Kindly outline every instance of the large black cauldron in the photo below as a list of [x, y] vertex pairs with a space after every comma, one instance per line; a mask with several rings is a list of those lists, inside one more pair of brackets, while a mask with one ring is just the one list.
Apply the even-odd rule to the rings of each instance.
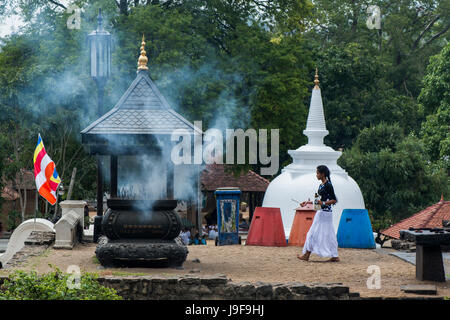
[[187, 248], [176, 238], [179, 234], [181, 229], [181, 222], [179, 216], [174, 210], [177, 204], [177, 200], [140, 200], [118, 199], [109, 199], [107, 203], [109, 207], [102, 220], [102, 231], [105, 236], [99, 239], [99, 244], [96, 249], [96, 255], [102, 266], [153, 267], [180, 267], [186, 259], [188, 252]]
[[121, 239], [154, 239], [171, 240], [175, 238], [179, 235], [181, 228], [181, 221], [178, 215], [173, 211], [177, 205], [177, 200], [141, 200], [119, 199], [107, 199], [108, 210], [102, 220], [102, 231], [110, 240]]

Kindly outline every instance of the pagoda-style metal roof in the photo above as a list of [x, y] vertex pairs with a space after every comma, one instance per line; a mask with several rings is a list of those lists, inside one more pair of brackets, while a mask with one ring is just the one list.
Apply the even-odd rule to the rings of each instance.
[[147, 71], [141, 70], [138, 73], [136, 78], [118, 102], [114, 108], [87, 127], [81, 132], [84, 143], [89, 143], [92, 135], [125, 135], [129, 134], [148, 135], [170, 135], [174, 130], [183, 129], [192, 134], [196, 131], [199, 135], [202, 131], [191, 123], [170, 107], [167, 101], [147, 74]]

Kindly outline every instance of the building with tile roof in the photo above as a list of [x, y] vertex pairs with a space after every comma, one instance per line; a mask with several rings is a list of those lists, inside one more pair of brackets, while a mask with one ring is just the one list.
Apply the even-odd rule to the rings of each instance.
[[238, 187], [243, 192], [265, 192], [270, 182], [270, 181], [255, 173], [254, 171], [250, 170], [245, 174], [236, 177], [230, 172], [226, 172], [226, 165], [222, 164], [210, 164], [201, 172], [201, 187], [202, 191], [214, 191], [219, 188], [226, 187]]
[[262, 206], [262, 203], [266, 189], [269, 185], [270, 181], [264, 178], [251, 170], [244, 174], [235, 177], [232, 172], [226, 171], [226, 164], [210, 164], [202, 171], [200, 181], [201, 189], [206, 198], [206, 203], [203, 212], [212, 213], [216, 208], [216, 204], [214, 195], [214, 191], [219, 188], [228, 187], [238, 187], [241, 192], [242, 192], [240, 201], [248, 203], [249, 213], [249, 222], [251, 221], [255, 207]]
[[391, 238], [398, 239], [400, 238], [399, 230], [406, 230], [410, 228], [442, 228], [443, 224], [443, 220], [450, 220], [450, 201], [444, 201], [443, 195], [440, 201], [432, 205], [409, 217], [402, 220], [386, 229], [381, 231], [381, 235], [382, 234]]

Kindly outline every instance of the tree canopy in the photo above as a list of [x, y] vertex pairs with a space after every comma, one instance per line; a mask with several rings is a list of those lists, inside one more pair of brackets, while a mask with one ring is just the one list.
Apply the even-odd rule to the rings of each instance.
[[[450, 83], [449, 46], [450, 10], [448, 1], [426, 0], [417, 1], [407, 0], [382, 1], [318, 0], [231, 1], [221, 0], [77, 0], [61, 2], [57, 0], [0, 0], [0, 19], [16, 14], [25, 22], [21, 28], [0, 40], [0, 142], [3, 151], [0, 156], [2, 176], [13, 177], [22, 169], [32, 169], [32, 152], [40, 132], [65, 184], [69, 182], [73, 167], [77, 166], [79, 174], [74, 185], [73, 198], [95, 198], [95, 159], [87, 154], [81, 144], [79, 132], [96, 118], [96, 88], [90, 76], [86, 35], [96, 28], [98, 8], [103, 9], [105, 27], [113, 36], [112, 74], [105, 89], [105, 112], [112, 108], [134, 78], [141, 37], [145, 34], [150, 75], [174, 108], [189, 120], [203, 120], [203, 128], [280, 128], [280, 169], [291, 161], [287, 151], [307, 143], [302, 131], [305, 127], [315, 67], [318, 67], [329, 136], [324, 141], [334, 148], [344, 148], [341, 164], [360, 185], [369, 210], [379, 222], [388, 216], [394, 220], [439, 200], [441, 192], [448, 198], [449, 150], [449, 89]], [[378, 5], [381, 13], [381, 29], [369, 29], [366, 23], [371, 13], [367, 11], [370, 5]], [[73, 12], [67, 9], [75, 5], [81, 9], [80, 29], [69, 29], [66, 24]]]

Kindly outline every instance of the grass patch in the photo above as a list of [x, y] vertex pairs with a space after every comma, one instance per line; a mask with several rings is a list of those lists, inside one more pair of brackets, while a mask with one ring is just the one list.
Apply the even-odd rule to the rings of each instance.
[[31, 267], [32, 269], [36, 269], [39, 264], [40, 264], [42, 259], [45, 258], [47, 258], [50, 254], [52, 249], [50, 248], [48, 248], [39, 254], [38, 255], [27, 258], [19, 267], [18, 265], [19, 269], [21, 267], [25, 268], [27, 267]]
[[97, 257], [96, 256], [95, 254], [92, 258], [92, 262], [95, 264], [100, 264], [100, 263]]

